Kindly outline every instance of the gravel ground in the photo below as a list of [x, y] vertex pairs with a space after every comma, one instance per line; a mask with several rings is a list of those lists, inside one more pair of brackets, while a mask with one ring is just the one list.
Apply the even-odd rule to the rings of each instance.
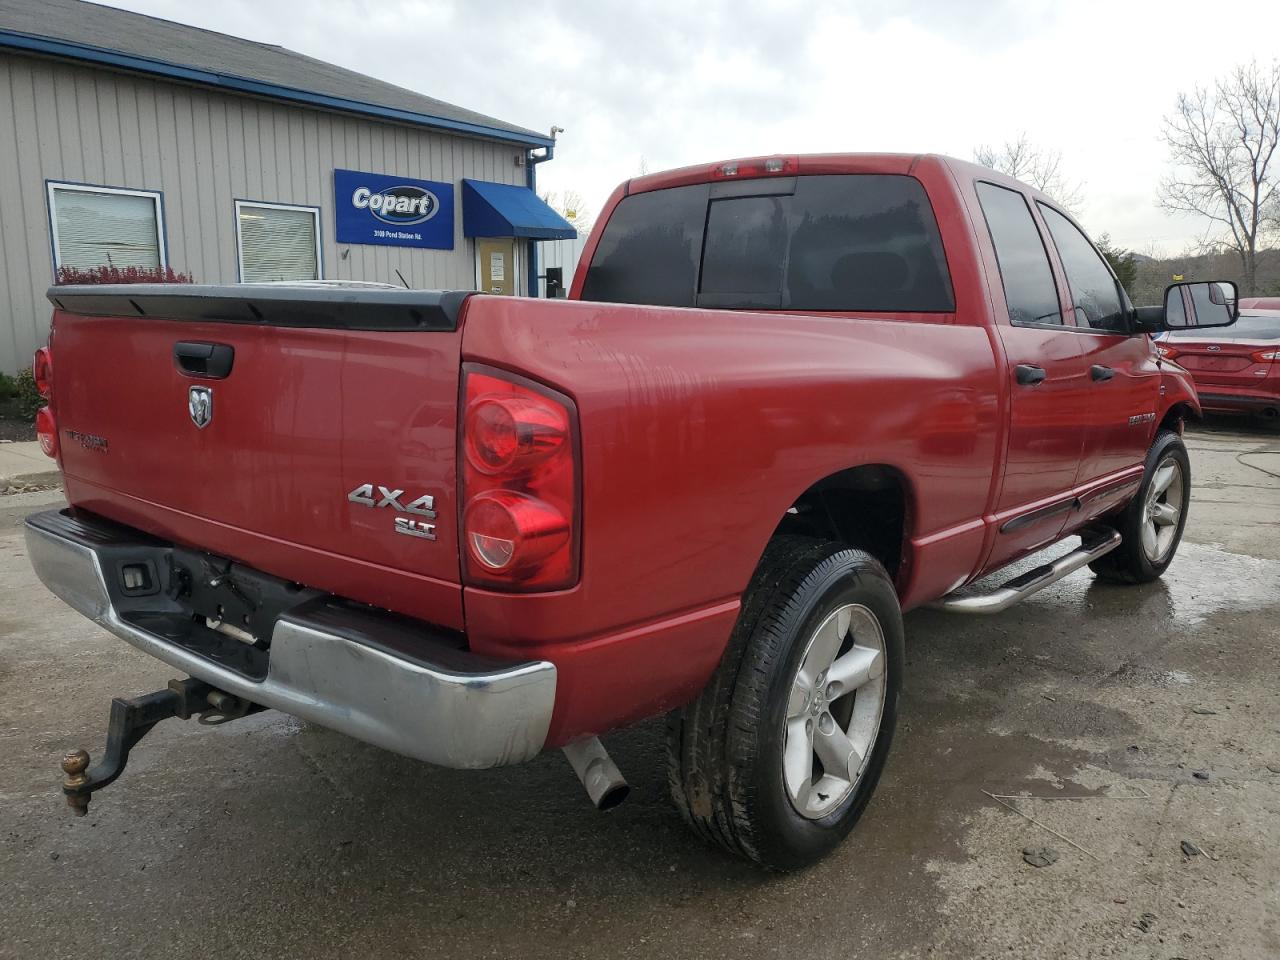
[[[1192, 516], [1180, 556], [1162, 582], [1138, 588], [1109, 587], [1080, 572], [1002, 616], [966, 619], [921, 610], [907, 616], [908, 675], [899, 733], [885, 778], [858, 829], [835, 856], [801, 875], [767, 876], [694, 842], [665, 800], [659, 724], [651, 723], [607, 738], [615, 758], [635, 787], [631, 801], [606, 816], [591, 811], [564, 759], [552, 754], [518, 768], [472, 773], [433, 769], [272, 713], [212, 729], [170, 721], [142, 743], [123, 778], [94, 801], [88, 818], [72, 819], [56, 790], [58, 757], [71, 746], [100, 750], [109, 698], [161, 687], [173, 672], [93, 627], [42, 590], [28, 568], [16, 519], [54, 500], [48, 492], [0, 498], [0, 949], [0, 957], [404, 957], [992, 957], [1273, 958], [1280, 951], [1280, 436], [1226, 420], [1189, 434], [1195, 483]], [[1028, 864], [1046, 846], [1057, 858], [1044, 868]], [[987, 794], [1031, 797], [1001, 804]]]

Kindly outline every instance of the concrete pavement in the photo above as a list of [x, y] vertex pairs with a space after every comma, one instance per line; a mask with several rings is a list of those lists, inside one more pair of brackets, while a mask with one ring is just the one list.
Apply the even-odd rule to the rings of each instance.
[[0, 443], [0, 494], [4, 494], [10, 487], [16, 488], [15, 492], [31, 488], [48, 486], [58, 483], [56, 463], [44, 454], [38, 441]]
[[[539, 958], [589, 957], [1090, 958], [1257, 960], [1280, 955], [1280, 572], [1280, 479], [1258, 471], [1280, 456], [1280, 437], [1226, 422], [1190, 433], [1194, 486], [1191, 518], [1180, 554], [1163, 581], [1135, 589], [1105, 585], [1080, 572], [998, 617], [967, 619], [921, 610], [907, 616], [908, 666], [900, 726], [885, 778], [852, 837], [833, 857], [803, 874], [765, 875], [696, 843], [666, 801], [660, 722], [605, 738], [635, 789], [631, 800], [607, 816], [592, 811], [567, 764], [555, 754], [515, 768], [475, 772], [434, 769], [272, 713], [214, 728], [170, 721], [141, 744], [122, 779], [94, 800], [88, 818], [70, 818], [57, 791], [57, 759], [70, 746], [100, 751], [109, 698], [159, 688], [174, 672], [102, 632], [42, 591], [27, 565], [17, 519], [57, 497], [47, 492], [0, 499], [0, 958], [113, 956]], [[1028, 866], [1021, 851], [1045, 845], [1059, 852], [1052, 867]], [[986, 794], [1030, 797], [1002, 806]]]

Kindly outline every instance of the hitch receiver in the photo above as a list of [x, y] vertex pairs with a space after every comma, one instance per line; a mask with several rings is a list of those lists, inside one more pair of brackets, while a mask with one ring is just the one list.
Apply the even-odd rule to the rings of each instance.
[[67, 752], [60, 765], [66, 775], [62, 786], [68, 805], [76, 816], [85, 816], [93, 793], [115, 781], [125, 769], [131, 749], [161, 721], [173, 717], [188, 719], [197, 714], [201, 723], [221, 723], [263, 709], [258, 706], [193, 678], [171, 681], [165, 689], [132, 699], [114, 698], [111, 705], [106, 752], [102, 759], [89, 770], [90, 754], [83, 749]]

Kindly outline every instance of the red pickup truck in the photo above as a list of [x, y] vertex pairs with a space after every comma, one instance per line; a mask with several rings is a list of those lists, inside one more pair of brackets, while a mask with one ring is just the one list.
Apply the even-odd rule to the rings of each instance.
[[[1160, 359], [1149, 334], [1166, 326], [1164, 307], [1135, 309], [1081, 228], [1048, 197], [990, 170], [940, 156], [828, 155], [740, 160], [640, 177], [617, 188], [584, 252], [567, 302], [423, 291], [283, 286], [54, 287], [51, 344], [37, 356], [36, 376], [50, 403], [39, 415], [39, 436], [62, 469], [70, 508], [27, 520], [30, 561], [53, 593], [127, 642], [190, 675], [160, 692], [113, 703], [107, 753], [92, 769], [83, 750], [64, 758], [66, 796], [76, 811], [120, 772], [136, 740], [167, 716], [225, 719], [272, 707], [432, 764], [472, 768], [517, 762], [562, 746], [598, 806], [614, 804], [626, 788], [597, 735], [666, 713], [672, 795], [697, 832], [736, 853], [779, 868], [802, 866], [832, 849], [860, 816], [881, 773], [895, 725], [904, 666], [902, 610], [931, 602], [959, 613], [996, 612], [1086, 564], [1106, 579], [1135, 584], [1158, 578], [1174, 557], [1186, 518], [1191, 479], [1180, 426], [1200, 410], [1187, 372]], [[1076, 534], [1081, 543], [989, 593], [954, 593], [965, 584]], [[1196, 323], [1228, 325], [1236, 314], [1227, 285], [1214, 286]]]

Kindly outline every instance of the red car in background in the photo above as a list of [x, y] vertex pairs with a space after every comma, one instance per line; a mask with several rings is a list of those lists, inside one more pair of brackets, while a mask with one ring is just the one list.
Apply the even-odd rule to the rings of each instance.
[[1202, 406], [1206, 411], [1256, 414], [1269, 421], [1280, 422], [1280, 309], [1259, 309], [1246, 306], [1252, 301], [1241, 300], [1241, 316], [1234, 325], [1215, 329], [1170, 330], [1161, 340], [1158, 349], [1163, 358], [1174, 361], [1188, 371], [1194, 379]]

